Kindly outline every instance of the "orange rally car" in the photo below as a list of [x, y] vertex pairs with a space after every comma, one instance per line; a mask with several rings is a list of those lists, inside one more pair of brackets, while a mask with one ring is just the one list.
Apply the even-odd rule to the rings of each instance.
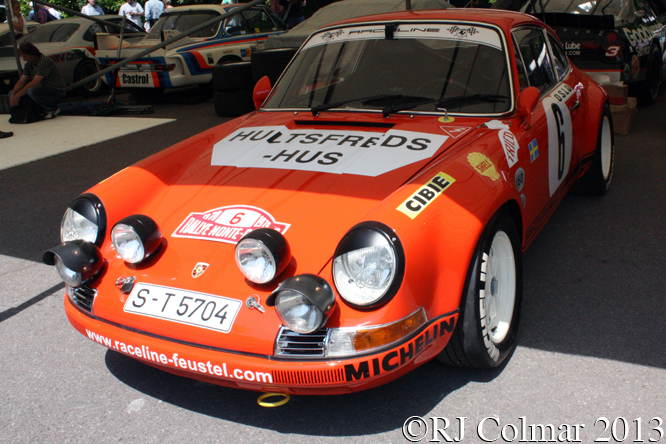
[[481, 368], [498, 367], [515, 349], [521, 306], [522, 255], [570, 188], [592, 194], [604, 194], [613, 172], [614, 143], [611, 116], [605, 91], [570, 63], [553, 31], [531, 16], [499, 10], [452, 10], [404, 12], [352, 19], [320, 30], [308, 39], [272, 89], [266, 77], [258, 82], [253, 95], [259, 109], [178, 144], [114, 175], [72, 201], [62, 220], [60, 244], [45, 252], [44, 261], [54, 266], [66, 284], [65, 310], [72, 325], [90, 340], [166, 371], [231, 387], [283, 394], [340, 394], [371, 388], [395, 379], [433, 358], [452, 365]]

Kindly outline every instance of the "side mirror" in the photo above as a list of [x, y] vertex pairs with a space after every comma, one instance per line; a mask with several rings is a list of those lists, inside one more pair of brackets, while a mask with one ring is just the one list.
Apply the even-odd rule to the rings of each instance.
[[264, 76], [257, 82], [253, 90], [253, 100], [255, 107], [255, 109], [259, 109], [268, 96], [272, 88], [271, 83], [268, 76]]
[[531, 120], [531, 115], [533, 110], [536, 106], [538, 102], [540, 97], [540, 93], [537, 87], [531, 86], [521, 91], [517, 99], [517, 109], [518, 115], [525, 119], [525, 125], [529, 127]]

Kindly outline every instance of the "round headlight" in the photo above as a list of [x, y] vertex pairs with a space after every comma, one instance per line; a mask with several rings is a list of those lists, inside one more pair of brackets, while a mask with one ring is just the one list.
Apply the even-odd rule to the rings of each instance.
[[315, 275], [305, 274], [288, 278], [276, 289], [266, 301], [269, 306], [275, 305], [278, 316], [284, 325], [294, 332], [306, 334], [319, 330], [326, 322], [335, 304], [335, 296], [331, 287], [324, 279]]
[[147, 216], [141, 215], [135, 215], [124, 218], [113, 227], [111, 235], [113, 245], [119, 255], [127, 262], [133, 264], [138, 263], [151, 256], [159, 247], [161, 243], [161, 233], [155, 222]]
[[387, 302], [397, 291], [401, 283], [404, 270], [404, 254], [399, 240], [393, 231], [387, 226], [374, 222], [370, 222], [358, 225], [350, 230], [340, 243], [336, 250], [333, 265], [333, 276], [336, 287], [341, 297], [350, 305], [360, 308], [374, 308]]
[[276, 301], [277, 314], [283, 324], [293, 331], [304, 334], [311, 333], [319, 329], [325, 318], [324, 313], [318, 309], [306, 298], [301, 294], [291, 291], [284, 291], [279, 296]]
[[56, 270], [61, 279], [68, 285], [72, 287], [78, 287], [82, 285], [83, 281], [81, 273], [75, 271], [68, 268], [57, 255], [55, 258], [55, 264]]
[[118, 254], [128, 263], [137, 263], [144, 259], [145, 255], [145, 250], [142, 242], [139, 236], [130, 225], [123, 224], [116, 224], [112, 231], [112, 242]]
[[84, 194], [76, 199], [70, 204], [63, 217], [61, 224], [60, 237], [62, 242], [70, 241], [79, 239], [94, 243], [101, 247], [104, 237], [104, 233], [106, 225], [106, 217], [103, 205], [97, 196], [90, 194]]
[[78, 287], [95, 279], [101, 272], [104, 266], [104, 262], [101, 251], [96, 245], [91, 242], [78, 239], [59, 244], [46, 251], [43, 256], [44, 263], [48, 265], [55, 265], [57, 271], [61, 279], [68, 285], [72, 287]]
[[245, 277], [252, 282], [259, 284], [264, 284], [271, 281], [285, 269], [291, 258], [289, 245], [283, 235], [275, 230], [263, 228], [252, 231], [244, 236], [238, 243], [235, 250], [236, 263]]

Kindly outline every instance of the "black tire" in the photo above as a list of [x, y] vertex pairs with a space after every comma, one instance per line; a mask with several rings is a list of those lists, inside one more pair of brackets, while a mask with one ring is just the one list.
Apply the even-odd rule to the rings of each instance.
[[635, 85], [633, 89], [639, 105], [644, 106], [648, 106], [653, 105], [656, 101], [658, 96], [660, 83], [661, 83], [661, 72], [662, 66], [660, 50], [655, 46], [653, 46], [648, 61], [648, 67], [645, 80]]
[[614, 137], [612, 117], [610, 110], [609, 105], [605, 104], [600, 121], [596, 148], [589, 168], [587, 172], [575, 182], [571, 190], [571, 194], [588, 195], [602, 195], [606, 193], [609, 188], [612, 178], [614, 163]]
[[255, 109], [251, 91], [215, 91], [214, 96], [214, 105], [217, 115], [221, 117], [236, 117], [254, 111]]
[[[99, 70], [95, 60], [91, 59], [84, 59], [76, 66], [73, 79], [75, 83], [89, 76], [98, 72]], [[100, 77], [87, 83], [76, 89], [79, 93], [89, 97], [97, 94], [102, 90], [103, 84], [102, 78]]]
[[213, 66], [213, 84], [215, 91], [232, 91], [247, 90], [252, 91], [254, 87], [254, 82], [252, 79], [251, 62], [234, 62], [232, 63], [220, 64]]
[[268, 76], [272, 85], [275, 85], [280, 76], [297, 51], [297, 48], [278, 48], [254, 52], [251, 54], [252, 72], [252, 76], [255, 83], [264, 76]]
[[[480, 237], [469, 269], [461, 303], [458, 322], [451, 339], [438, 358], [443, 363], [454, 366], [487, 369], [498, 367], [511, 355], [515, 348], [520, 316], [522, 297], [522, 261], [520, 237], [513, 221], [505, 210], [500, 210], [491, 219]], [[487, 323], [494, 324], [490, 329]], [[496, 324], [497, 319], [504, 322]]]

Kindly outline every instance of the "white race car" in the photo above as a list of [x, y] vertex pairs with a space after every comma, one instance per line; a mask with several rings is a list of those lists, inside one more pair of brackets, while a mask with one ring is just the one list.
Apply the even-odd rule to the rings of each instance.
[[[31, 42], [43, 53], [52, 57], [55, 61], [63, 78], [68, 85], [75, 83], [97, 72], [99, 68], [95, 58], [95, 35], [100, 32], [115, 32], [114, 27], [100, 24], [91, 20], [83, 18], [72, 18], [48, 22], [40, 26], [34, 31], [20, 39], [17, 43]], [[13, 54], [4, 54], [4, 57], [0, 57], [0, 71], [13, 71], [17, 69], [16, 60]], [[97, 93], [102, 86], [102, 82], [99, 78], [86, 83], [81, 89], [82, 93], [90, 95]], [[145, 34], [145, 31], [131, 22], [126, 22], [125, 31], [130, 35]], [[118, 16], [104, 16], [104, 20], [120, 23], [123, 18]]]
[[[117, 76], [113, 73], [107, 75], [104, 80], [110, 84], [115, 81], [116, 86], [128, 88], [137, 93], [162, 90], [168, 88], [211, 83], [213, 66], [236, 61], [249, 61], [252, 52], [263, 48], [264, 42], [269, 36], [284, 32], [287, 28], [280, 18], [265, 6], [255, 6], [208, 27], [120, 68]], [[143, 40], [122, 47], [120, 59], [126, 58], [157, 44], [169, 37], [185, 32], [216, 17], [228, 12], [238, 5], [193, 5], [167, 9]], [[104, 38], [100, 36], [98, 44], [97, 60], [102, 67], [109, 66], [118, 61], [117, 38]]]

